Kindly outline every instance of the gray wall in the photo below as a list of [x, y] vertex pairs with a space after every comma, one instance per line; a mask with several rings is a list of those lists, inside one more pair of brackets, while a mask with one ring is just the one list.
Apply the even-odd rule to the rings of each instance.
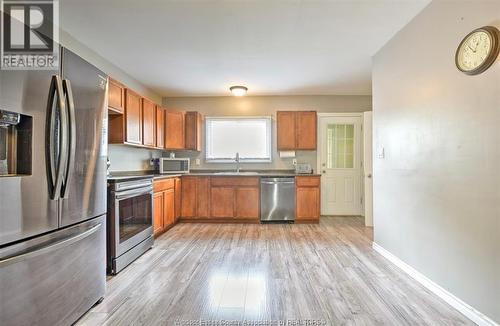
[[[109, 75], [116, 79], [143, 95], [161, 104], [161, 96], [151, 91], [138, 81], [116, 66], [65, 32], [61, 30], [60, 43], [97, 67]], [[150, 150], [130, 147], [122, 145], [110, 145], [108, 148], [108, 156], [111, 162], [110, 171], [117, 171], [145, 170], [150, 169], [148, 162], [151, 157], [161, 157], [161, 151]]]
[[[186, 110], [199, 111], [205, 116], [273, 116], [273, 162], [264, 164], [250, 163], [242, 164], [242, 168], [253, 169], [293, 169], [292, 159], [281, 159], [278, 154], [276, 139], [276, 125], [275, 118], [277, 110], [315, 110], [319, 112], [362, 112], [371, 110], [371, 96], [254, 96], [236, 97], [229, 96], [225, 97], [190, 97], [164, 98], [163, 102], [166, 107]], [[192, 160], [193, 168], [214, 169], [223, 169], [232, 168], [234, 164], [205, 163], [205, 154], [203, 150], [201, 153], [195, 152], [176, 152], [177, 157], [199, 158], [201, 162], [199, 166], [194, 165], [194, 160]], [[310, 163], [316, 168], [316, 151], [297, 151], [296, 156], [298, 163]]]
[[[374, 220], [375, 242], [462, 300], [500, 323], [500, 61], [480, 76], [466, 76], [457, 70], [454, 63], [455, 50], [462, 38], [473, 29], [486, 25], [500, 26], [500, 1], [434, 1], [377, 53], [373, 62], [374, 168]], [[385, 159], [376, 158], [381, 148], [385, 148]]]

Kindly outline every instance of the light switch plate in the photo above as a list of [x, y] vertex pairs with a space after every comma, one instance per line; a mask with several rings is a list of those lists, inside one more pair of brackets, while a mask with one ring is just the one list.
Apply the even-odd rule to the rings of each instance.
[[380, 159], [384, 159], [385, 157], [385, 148], [383, 147], [379, 147], [377, 154], [377, 157]]

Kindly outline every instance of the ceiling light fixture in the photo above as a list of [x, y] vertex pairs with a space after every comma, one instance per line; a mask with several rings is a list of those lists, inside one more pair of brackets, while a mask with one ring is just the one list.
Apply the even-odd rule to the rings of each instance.
[[229, 88], [233, 96], [243, 96], [247, 94], [248, 88], [244, 86], [233, 86]]

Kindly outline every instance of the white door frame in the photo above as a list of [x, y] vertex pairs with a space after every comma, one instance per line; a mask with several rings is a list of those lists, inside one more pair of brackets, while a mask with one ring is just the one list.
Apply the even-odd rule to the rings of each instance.
[[[363, 112], [346, 113], [336, 113], [322, 112], [317, 114], [317, 126], [318, 124], [317, 133], [317, 138], [319, 142], [317, 152], [317, 173], [321, 174], [321, 152], [322, 148], [321, 128], [319, 128], [320, 124], [320, 119], [324, 117], [331, 118], [340, 117], [354, 117], [359, 118], [363, 122], [363, 116]], [[364, 186], [363, 177], [360, 177], [360, 191], [362, 199], [362, 204], [361, 211], [364, 212]], [[364, 163], [364, 157], [363, 155], [364, 151], [362, 147], [361, 152], [361, 176], [363, 176], [363, 170], [362, 168]], [[361, 139], [361, 146], [363, 147], [363, 142]], [[361, 124], [361, 128], [363, 128], [363, 123]], [[363, 138], [362, 134], [360, 138]]]

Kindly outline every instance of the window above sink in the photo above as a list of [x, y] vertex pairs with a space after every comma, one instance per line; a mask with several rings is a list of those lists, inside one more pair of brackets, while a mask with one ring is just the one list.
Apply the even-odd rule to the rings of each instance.
[[247, 163], [272, 162], [272, 145], [272, 122], [271, 117], [205, 117], [205, 133], [206, 131], [205, 145], [206, 161], [209, 163], [235, 163], [236, 153], [239, 153], [240, 162]]

